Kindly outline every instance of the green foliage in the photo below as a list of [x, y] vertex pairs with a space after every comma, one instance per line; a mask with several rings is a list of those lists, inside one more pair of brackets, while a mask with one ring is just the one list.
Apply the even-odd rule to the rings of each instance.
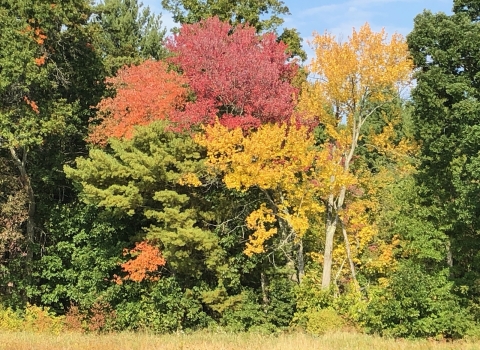
[[357, 284], [353, 283], [342, 285], [343, 290], [341, 294], [333, 287], [328, 290], [322, 290], [319, 270], [315, 265], [311, 264], [307, 272], [300, 285], [295, 289], [296, 293], [297, 311], [292, 322], [304, 328], [310, 333], [319, 335], [328, 332], [338, 330], [347, 325], [358, 325], [365, 313], [368, 303], [361, 293]]
[[302, 45], [303, 40], [300, 36], [299, 32], [295, 29], [291, 29], [285, 28], [282, 33], [278, 38], [278, 41], [281, 41], [288, 45], [288, 49], [287, 52], [294, 56], [298, 56], [304, 62], [307, 58], [307, 53], [303, 50]]
[[158, 122], [142, 128], [138, 128], [132, 140], [110, 140], [111, 150], [92, 149], [89, 154], [89, 158], [77, 158], [77, 169], [65, 166], [66, 175], [81, 185], [81, 196], [86, 203], [113, 210], [121, 218], [139, 216], [144, 233], [138, 231], [138, 235], [160, 243], [163, 254], [171, 271], [198, 279], [205, 267], [211, 271], [219, 271], [222, 267], [222, 251], [218, 244], [218, 237], [204, 226], [212, 216], [204, 200], [202, 187], [198, 187], [199, 181], [204, 175], [203, 151], [189, 136], [168, 131], [165, 122]]
[[295, 289], [296, 295], [298, 315], [295, 315], [297, 319], [303, 313], [305, 313], [309, 310], [319, 310], [333, 306], [334, 299], [333, 290], [323, 290], [320, 286], [319, 276], [321, 275], [318, 268], [314, 267], [310, 267], [307, 271], [300, 285]]
[[263, 326], [263, 330], [268, 331], [273, 329], [273, 326], [269, 323], [266, 315], [261, 305], [258, 301], [257, 296], [253, 291], [245, 291], [240, 295], [242, 296], [241, 301], [232, 307], [225, 310], [219, 323], [223, 327], [228, 331], [237, 332], [241, 332], [249, 330], [253, 328], [259, 331]]
[[321, 335], [330, 332], [338, 331], [345, 326], [345, 321], [340, 317], [336, 311], [331, 308], [316, 310], [312, 310], [308, 311], [305, 315], [307, 319], [306, 324], [306, 330], [310, 333], [316, 335]]
[[104, 61], [110, 75], [114, 74], [120, 68], [126, 64], [138, 64], [141, 60], [150, 59], [158, 60], [164, 58], [167, 53], [163, 45], [166, 29], [162, 28], [161, 17], [152, 13], [149, 7], [143, 7], [142, 3], [135, 0], [105, 0], [94, 8], [95, 17], [94, 22], [100, 26], [99, 45], [105, 56]]
[[474, 326], [471, 315], [461, 305], [459, 298], [452, 293], [453, 284], [448, 281], [448, 270], [444, 269], [437, 272], [427, 272], [418, 265], [410, 262], [406, 262], [400, 265], [398, 269], [391, 277], [386, 287], [371, 289], [370, 294], [370, 302], [366, 312], [365, 327], [371, 332], [397, 337], [438, 337], [459, 338], [464, 336], [468, 330]]
[[447, 257], [451, 270], [451, 276], [459, 289], [468, 291], [462, 295], [476, 305], [480, 294], [477, 286], [480, 257], [479, 252], [480, 214], [479, 196], [480, 158], [479, 128], [480, 118], [480, 87], [478, 83], [480, 55], [478, 48], [480, 44], [480, 28], [478, 24], [479, 1], [457, 0], [454, 4], [454, 14], [449, 16], [443, 13], [433, 14], [427, 10], [415, 18], [415, 28], [408, 37], [409, 48], [417, 68], [417, 83], [412, 92], [413, 104], [412, 118], [415, 129], [415, 137], [421, 142], [419, 172], [416, 178], [423, 203], [431, 211], [426, 219], [427, 225], [432, 225], [447, 235]]
[[[198, 0], [162, 0], [162, 6], [166, 9], [172, 12], [175, 22], [192, 24], [207, 18], [217, 16], [223, 21], [229, 21], [234, 25], [248, 23], [259, 31], [266, 31], [273, 30], [283, 23], [283, 19], [281, 19], [281, 15], [289, 14], [289, 9], [285, 6], [283, 1], [276, 0], [246, 1], [244, 0], [240, 1], [216, 0], [207, 2]], [[271, 18], [267, 17], [268, 13], [272, 13]]]
[[113, 217], [107, 212], [99, 211], [97, 207], [78, 204], [58, 207], [52, 212], [49, 224], [47, 228], [50, 233], [50, 241], [35, 269], [34, 275], [42, 281], [42, 286], [30, 295], [41, 301], [42, 305], [50, 305], [62, 314], [71, 302], [79, 305], [84, 309], [88, 309], [112, 286], [113, 275], [119, 272], [119, 265], [121, 261], [122, 250], [130, 245], [129, 238], [135, 234], [135, 224], [130, 221], [123, 220]]
[[123, 286], [122, 289], [128, 289], [132, 288], [137, 290], [137, 298], [135, 298], [131, 290], [127, 292], [128, 298], [120, 301], [116, 308], [116, 319], [115, 317], [116, 328], [120, 330], [138, 330], [162, 333], [205, 328], [209, 322], [209, 318], [203, 310], [196, 291], [187, 289], [183, 291], [176, 280], [172, 277], [162, 278], [159, 281], [149, 284]]

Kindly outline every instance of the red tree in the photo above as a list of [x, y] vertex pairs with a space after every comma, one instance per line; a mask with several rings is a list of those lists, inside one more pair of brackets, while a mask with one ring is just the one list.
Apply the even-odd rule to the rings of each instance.
[[196, 96], [196, 101], [187, 103], [183, 111], [177, 113], [171, 118], [181, 126], [186, 128], [199, 123], [213, 123], [218, 116], [222, 124], [231, 127], [241, 127], [245, 129], [258, 126], [263, 123], [287, 121], [292, 116], [297, 89], [290, 84], [298, 69], [296, 64], [287, 62], [286, 45], [277, 42], [275, 34], [271, 33], [257, 35], [253, 27], [232, 27], [215, 17], [198, 23], [182, 26], [181, 31], [168, 41], [167, 46], [175, 55], [169, 60], [181, 68]]
[[137, 66], [125, 67], [119, 70], [116, 77], [107, 79], [107, 83], [111, 83], [116, 90], [116, 97], [103, 99], [97, 106], [99, 110], [98, 117], [100, 123], [92, 128], [88, 140], [93, 143], [104, 144], [111, 137], [122, 137], [131, 138], [134, 126], [148, 124], [152, 121], [166, 119], [169, 114], [184, 103], [187, 90], [185, 89], [186, 82], [185, 78], [175, 72], [167, 70], [167, 63], [148, 60]]

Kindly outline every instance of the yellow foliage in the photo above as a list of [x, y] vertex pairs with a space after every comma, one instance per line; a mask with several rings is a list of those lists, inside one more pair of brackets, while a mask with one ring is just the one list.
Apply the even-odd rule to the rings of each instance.
[[178, 183], [179, 185], [186, 186], [198, 187], [202, 185], [202, 183], [199, 179], [197, 175], [193, 173], [188, 173], [184, 174], [179, 178]]
[[[398, 95], [398, 90], [410, 84], [413, 65], [409, 57], [407, 45], [403, 37], [395, 33], [389, 39], [384, 30], [376, 33], [366, 24], [358, 31], [354, 30], [346, 42], [340, 42], [332, 35], [326, 32], [323, 36], [315, 33], [311, 43], [316, 55], [307, 69], [313, 76], [313, 82], [306, 82], [303, 86], [297, 109], [304, 119], [316, 119], [323, 125], [328, 138], [320, 154], [322, 158], [322, 171], [318, 175], [325, 190], [321, 195], [328, 208], [330, 218], [337, 218], [346, 230], [353, 261], [359, 265], [358, 256], [379, 233], [372, 215], [378, 208], [378, 197], [379, 189], [374, 185], [384, 186], [383, 178], [377, 179], [368, 169], [362, 170], [361, 163], [352, 172], [351, 165], [355, 160], [355, 154], [365, 121], [382, 106], [393, 101]], [[397, 114], [386, 119], [388, 124], [379, 135], [370, 135], [371, 147], [381, 148], [383, 153], [407, 155], [414, 151], [414, 146], [406, 141], [397, 142], [395, 128]], [[324, 259], [332, 260], [334, 266], [341, 267], [346, 258], [346, 249], [340, 239], [334, 239], [337, 220], [330, 220], [330, 227], [327, 227], [325, 245], [330, 251], [325, 251]], [[322, 288], [327, 288], [331, 280], [331, 270], [323, 270]], [[393, 258], [386, 247], [381, 258], [386, 264], [391, 264]], [[336, 243], [337, 248], [330, 249]]]
[[415, 169], [410, 158], [418, 152], [418, 145], [415, 141], [404, 137], [397, 142], [398, 137], [398, 133], [395, 128], [399, 126], [402, 121], [400, 114], [399, 116], [400, 110], [394, 115], [390, 115], [388, 116], [382, 113], [383, 119], [387, 124], [380, 133], [375, 133], [374, 130], [369, 130], [368, 141], [366, 145], [369, 150], [375, 150], [381, 154], [384, 154], [397, 163], [398, 170], [406, 174], [410, 173]]
[[311, 43], [316, 55], [309, 66], [309, 71], [314, 74], [317, 79], [313, 84], [308, 83], [303, 87], [298, 109], [310, 117], [318, 117], [322, 123], [326, 125], [328, 131], [328, 126], [337, 126], [344, 118], [349, 128], [358, 126], [359, 118], [364, 118], [365, 101], [382, 102], [390, 99], [392, 90], [410, 83], [412, 68], [412, 63], [408, 55], [407, 44], [401, 35], [395, 33], [387, 42], [387, 35], [383, 29], [378, 33], [372, 32], [369, 25], [365, 24], [358, 32], [354, 29], [352, 35], [347, 42], [338, 42], [334, 36], [328, 33], [321, 35], [314, 33], [314, 37]]
[[260, 253], [264, 252], [264, 242], [270, 238], [277, 233], [277, 229], [271, 225], [277, 221], [274, 214], [272, 209], [267, 208], [265, 203], [262, 203], [259, 209], [255, 210], [247, 217], [246, 222], [248, 228], [254, 231], [252, 237], [248, 243], [244, 253], [249, 256]]
[[[196, 136], [196, 141], [207, 149], [208, 158], [207, 163], [212, 173], [221, 175], [226, 186], [231, 189], [246, 191], [250, 188], [256, 187], [270, 192], [276, 211], [276, 216], [287, 223], [296, 238], [301, 237], [309, 228], [309, 216], [316, 216], [324, 210], [323, 206], [316, 198], [328, 188], [333, 186], [330, 181], [331, 173], [338, 172], [343, 173], [343, 168], [339, 166], [330, 168], [330, 173], [322, 168], [326, 159], [332, 156], [324, 151], [319, 151], [315, 148], [313, 138], [305, 127], [296, 127], [291, 125], [267, 124], [262, 126], [257, 130], [246, 135], [239, 129], [230, 130], [219, 123], [205, 127], [205, 134]], [[247, 246], [246, 253], [250, 254], [263, 252], [263, 243], [277, 232], [272, 230], [265, 230], [262, 225], [268, 220], [255, 225], [251, 224], [250, 228], [255, 232]], [[258, 220], [259, 216], [266, 214], [266, 205], [250, 215], [251, 220]]]
[[5, 309], [0, 307], [0, 330], [5, 331], [23, 331], [59, 334], [61, 333], [64, 327], [64, 316], [56, 316], [52, 314], [48, 308], [44, 308], [33, 305], [27, 304], [24, 315], [20, 315], [9, 308]]

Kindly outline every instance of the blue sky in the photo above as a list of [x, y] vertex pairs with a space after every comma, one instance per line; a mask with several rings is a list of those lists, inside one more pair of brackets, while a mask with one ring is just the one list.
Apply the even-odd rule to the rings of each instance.
[[[309, 0], [284, 0], [285, 4], [289, 7], [291, 15], [285, 17], [284, 27], [296, 28], [304, 39], [304, 46], [310, 58], [311, 51], [308, 47], [307, 41], [311, 38], [314, 31], [321, 33], [328, 31], [340, 38], [346, 39], [351, 33], [353, 27], [358, 28], [366, 22], [369, 22], [373, 30], [378, 31], [383, 28], [390, 34], [395, 32], [406, 35], [412, 30], [414, 17], [425, 9], [435, 12], [444, 12], [450, 15], [454, 0]], [[160, 0], [143, 0], [144, 5], [150, 7], [155, 13], [162, 13], [163, 24], [169, 28], [175, 26], [170, 14], [162, 9]]]

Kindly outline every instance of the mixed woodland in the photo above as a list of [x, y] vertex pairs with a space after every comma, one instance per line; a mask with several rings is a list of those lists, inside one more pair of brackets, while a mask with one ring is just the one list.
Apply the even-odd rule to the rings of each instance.
[[85, 0], [0, 0], [0, 328], [17, 329], [36, 319], [57, 330], [63, 327], [86, 331], [145, 331], [157, 333], [211, 329], [273, 333], [297, 328], [315, 334], [345, 327], [392, 337], [457, 338], [480, 335], [480, 0], [453, 0], [451, 15], [426, 11], [415, 16], [413, 31], [405, 38], [398, 34], [373, 31], [367, 23], [342, 40], [329, 33], [315, 33], [309, 44], [314, 55], [307, 60], [298, 31], [282, 27], [289, 10], [280, 0], [162, 0], [162, 6], [171, 12], [178, 26], [168, 34], [159, 16], [136, 0], [106, 0], [93, 4]]

